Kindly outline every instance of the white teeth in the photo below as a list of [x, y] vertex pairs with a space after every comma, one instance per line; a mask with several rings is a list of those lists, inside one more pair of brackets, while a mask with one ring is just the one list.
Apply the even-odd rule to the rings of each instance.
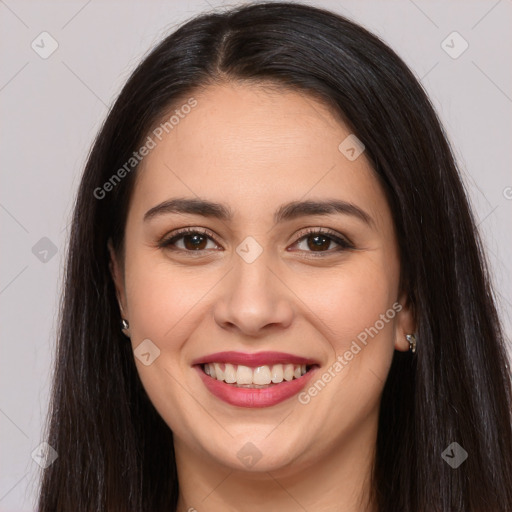
[[261, 366], [254, 369], [253, 375], [252, 379], [254, 384], [261, 385], [271, 384], [271, 374], [269, 366]]
[[216, 363], [214, 363], [215, 373], [216, 371], [216, 376], [217, 380], [224, 380], [224, 372], [221, 368], [220, 364]]
[[236, 381], [236, 372], [234, 366], [231, 364], [226, 363], [225, 365], [224, 374], [224, 381], [227, 383], [235, 383]]
[[293, 379], [294, 375], [294, 365], [290, 364], [288, 364], [284, 366], [284, 378], [286, 381], [290, 381]]
[[283, 364], [273, 365], [271, 375], [271, 379], [273, 383], [279, 383], [283, 381]]
[[207, 363], [203, 367], [206, 374], [215, 379], [221, 381], [239, 386], [252, 387], [258, 387], [277, 384], [299, 378], [306, 373], [306, 365], [282, 364], [277, 364], [270, 367], [266, 365], [259, 366], [254, 368], [243, 365], [239, 365], [215, 363]]
[[252, 384], [253, 382], [253, 373], [252, 369], [246, 366], [240, 365], [239, 364], [237, 369], [236, 376], [236, 380], [237, 384]]

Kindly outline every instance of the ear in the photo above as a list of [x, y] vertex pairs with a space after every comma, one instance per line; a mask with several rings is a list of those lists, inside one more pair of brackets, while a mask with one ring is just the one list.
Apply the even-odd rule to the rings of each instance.
[[123, 269], [118, 257], [113, 247], [112, 240], [109, 238], [107, 245], [110, 254], [109, 265], [110, 272], [116, 289], [116, 294], [122, 318], [127, 319], [127, 313], [128, 315], [126, 300]]
[[414, 334], [416, 331], [416, 324], [411, 304], [406, 292], [405, 291], [400, 294], [397, 302], [401, 307], [400, 311], [397, 313], [395, 349], [401, 351], [405, 352], [409, 350], [409, 343], [406, 338], [406, 334]]

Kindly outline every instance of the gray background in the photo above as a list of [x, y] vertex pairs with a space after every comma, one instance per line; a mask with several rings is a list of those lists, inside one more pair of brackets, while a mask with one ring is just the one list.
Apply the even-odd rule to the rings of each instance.
[[[34, 511], [39, 467], [30, 455], [42, 441], [42, 426], [46, 412], [56, 332], [56, 319], [71, 208], [83, 165], [95, 134], [124, 81], [146, 52], [173, 28], [196, 13], [232, 3], [209, 0], [189, 2], [100, 1], [58, 2], [0, 0], [0, 43], [1, 175], [0, 212], [2, 253], [0, 275], [1, 346], [0, 391], [0, 511]], [[392, 46], [420, 78], [434, 104], [453, 144], [488, 252], [506, 332], [510, 340], [512, 238], [510, 224], [512, 209], [511, 143], [512, 139], [512, 57], [512, 1], [316, 1], [311, 4], [330, 8], [366, 26]], [[454, 59], [445, 52], [441, 43], [455, 30], [470, 44], [465, 53]], [[48, 49], [38, 36], [45, 30], [58, 42], [58, 49], [45, 60], [31, 48], [32, 40]], [[444, 43], [460, 50], [460, 41]]]

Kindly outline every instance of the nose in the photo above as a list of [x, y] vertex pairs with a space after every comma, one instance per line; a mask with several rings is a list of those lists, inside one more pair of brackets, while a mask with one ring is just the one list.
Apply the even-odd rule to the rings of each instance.
[[236, 331], [247, 336], [256, 337], [260, 335], [266, 335], [272, 330], [278, 330], [287, 328], [293, 320], [294, 312], [292, 301], [293, 293], [280, 278], [275, 270], [271, 269], [264, 250], [262, 255], [250, 264], [240, 258], [236, 259], [233, 269], [223, 281], [221, 293], [214, 307], [214, 319], [221, 328]]

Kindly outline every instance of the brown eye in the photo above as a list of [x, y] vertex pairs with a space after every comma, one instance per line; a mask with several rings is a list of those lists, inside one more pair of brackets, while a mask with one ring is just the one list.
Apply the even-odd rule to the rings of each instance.
[[308, 248], [313, 251], [326, 250], [330, 247], [332, 240], [331, 238], [324, 235], [310, 235], [306, 237], [307, 243]]
[[[162, 248], [167, 248], [173, 250], [189, 252], [200, 251], [211, 249], [215, 249], [217, 245], [214, 239], [205, 232], [190, 229], [181, 231], [161, 241], [158, 245]], [[213, 247], [208, 247], [208, 242], [213, 242]]]
[[206, 248], [207, 237], [203, 235], [199, 234], [194, 234], [192, 235], [185, 235], [181, 237], [183, 239], [185, 248], [189, 250], [202, 250]]
[[[330, 232], [322, 230], [311, 230], [305, 234], [295, 242], [299, 249], [306, 252], [319, 253], [328, 253], [339, 252], [348, 249], [355, 248], [352, 244], [342, 237]], [[334, 247], [339, 247], [331, 250]]]

